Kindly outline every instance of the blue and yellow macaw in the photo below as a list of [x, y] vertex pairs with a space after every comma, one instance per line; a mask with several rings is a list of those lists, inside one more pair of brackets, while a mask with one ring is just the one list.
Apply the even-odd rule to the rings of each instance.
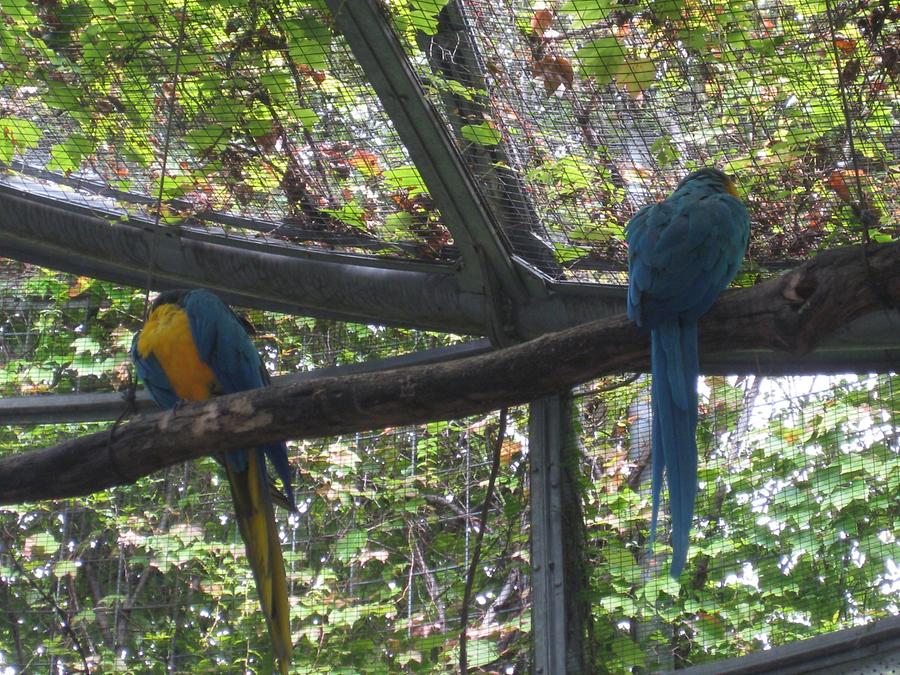
[[[200, 401], [218, 394], [227, 394], [260, 387], [268, 383], [268, 375], [244, 325], [238, 317], [214, 294], [206, 290], [178, 290], [161, 293], [155, 300], [143, 329], [134, 336], [131, 353], [139, 376], [156, 402], [163, 408], [172, 409], [181, 401]], [[285, 443], [278, 443], [253, 449], [227, 451], [221, 461], [228, 477], [238, 525], [255, 579], [260, 602], [281, 673], [287, 674], [292, 651], [287, 585], [265, 459], [269, 458], [283, 484], [287, 505], [295, 510]]]
[[697, 448], [696, 444], [698, 356], [697, 321], [735, 277], [749, 240], [749, 216], [730, 178], [715, 168], [703, 168], [685, 177], [667, 200], [640, 208], [624, 231], [629, 250], [629, 272], [628, 315], [637, 325], [651, 330], [652, 391], [652, 513], [650, 543], [655, 537], [663, 472], [665, 468], [671, 513], [673, 557], [670, 570], [672, 576], [678, 579], [686, 561], [697, 486]]

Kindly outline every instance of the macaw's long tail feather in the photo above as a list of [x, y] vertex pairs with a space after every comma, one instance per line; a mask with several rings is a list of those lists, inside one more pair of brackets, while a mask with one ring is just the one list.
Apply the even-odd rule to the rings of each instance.
[[670, 570], [673, 577], [679, 577], [685, 563], [697, 489], [697, 451], [695, 434], [697, 421], [697, 402], [696, 383], [699, 371], [697, 347], [697, 327], [695, 321], [677, 320], [659, 324], [652, 332], [652, 390], [654, 421], [653, 426], [653, 514], [651, 526], [651, 538], [655, 532], [663, 472], [664, 467], [667, 478], [672, 526], [673, 559]]
[[289, 608], [286, 576], [263, 459], [263, 453], [257, 450], [247, 451], [247, 460], [242, 470], [227, 458], [225, 463], [240, 532], [244, 541], [249, 562], [254, 574], [259, 599], [266, 621], [274, 653], [279, 663], [280, 673], [286, 675], [290, 664], [292, 647], [289, 619]]
[[266, 446], [262, 448], [268, 458], [272, 463], [278, 476], [281, 480], [283, 487], [288, 509], [293, 512], [297, 511], [291, 482], [290, 469], [287, 454], [287, 445], [282, 442]]

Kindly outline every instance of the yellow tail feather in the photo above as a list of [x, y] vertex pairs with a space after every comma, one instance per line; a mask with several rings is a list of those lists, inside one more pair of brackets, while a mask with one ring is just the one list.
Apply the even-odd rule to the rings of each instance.
[[247, 451], [247, 467], [245, 471], [237, 471], [225, 463], [240, 532], [245, 543], [248, 559], [255, 578], [260, 604], [266, 619], [269, 634], [282, 675], [287, 675], [291, 658], [292, 644], [290, 629], [287, 585], [282, 554], [275, 521], [272, 503], [268, 496], [269, 487], [260, 468], [259, 450]]

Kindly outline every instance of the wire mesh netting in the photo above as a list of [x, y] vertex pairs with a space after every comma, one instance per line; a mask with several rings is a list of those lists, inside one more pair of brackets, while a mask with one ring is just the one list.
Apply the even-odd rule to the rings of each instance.
[[775, 268], [827, 245], [896, 236], [898, 213], [898, 67], [897, 8], [886, 2], [832, 3], [818, 0], [768, 3], [665, 0], [568, 0], [564, 2], [436, 2], [428, 0], [397, 10], [396, 23], [426, 88], [455, 130], [463, 154], [490, 200], [517, 253], [540, 268], [548, 247], [568, 279], [624, 282], [623, 227], [639, 206], [667, 196], [687, 170], [714, 163], [735, 174], [754, 223], [750, 249], [751, 268]]
[[[11, 183], [75, 202], [99, 193], [108, 199], [87, 201], [100, 212], [149, 216], [187, 228], [209, 229], [216, 233], [355, 252], [429, 260], [452, 259], [457, 255], [417, 172], [354, 59], [318, 3], [153, 1], [132, 3], [94, 2], [11, 3], [3, 5], [0, 87], [0, 162], [26, 176]], [[78, 195], [59, 190], [60, 184], [77, 189]]]
[[[623, 281], [623, 226], [640, 205], [667, 195], [686, 170], [713, 162], [736, 172], [754, 224], [750, 268], [775, 268], [830, 244], [896, 237], [898, 180], [897, 9], [888, 2], [835, 3], [816, 0], [788, 3], [569, 0], [560, 3], [411, 1], [385, 3], [426, 92], [443, 112], [463, 156], [517, 254], [545, 272], [571, 280]], [[418, 173], [322, 1], [300, 3], [174, 0], [120, 3], [68, 1], [3, 5], [0, 162], [30, 176], [26, 189], [62, 195], [55, 183], [114, 198], [114, 213], [149, 214], [183, 226], [300, 245], [427, 260], [453, 260], [458, 252]]]
[[[605, 669], [623, 674], [638, 666], [653, 671], [735, 656], [900, 613], [897, 495], [900, 491], [900, 379], [895, 375], [701, 379], [701, 487], [687, 571], [679, 583], [667, 576], [666, 516], [652, 554], [647, 552], [649, 429], [648, 377], [618, 379], [588, 384], [576, 393], [576, 426], [586, 524], [594, 653]], [[0, 511], [2, 623], [0, 657], [10, 672], [75, 671], [86, 661], [91, 670], [265, 672], [270, 648], [220, 467], [204, 459], [80, 499], [5, 507]], [[458, 656], [459, 618], [466, 572], [478, 529], [497, 424], [495, 415], [289, 444], [300, 514], [278, 518], [290, 583], [295, 672], [453, 672]], [[5, 261], [1, 332], [3, 396], [114, 389], [126, 383], [127, 347], [143, 313], [144, 292]], [[486, 672], [527, 673], [532, 639], [527, 410], [516, 409], [501, 449], [499, 481], [485, 531], [485, 546], [473, 588], [469, 625], [469, 666]], [[250, 311], [260, 346], [274, 373], [390, 355], [446, 343], [451, 337], [306, 320]], [[103, 424], [5, 425], [0, 434], [4, 454], [45, 446], [109, 427]]]
[[699, 427], [700, 487], [686, 571], [678, 582], [668, 577], [668, 546], [664, 535], [649, 552], [646, 543], [649, 509], [650, 406], [648, 377], [641, 377], [634, 386], [610, 392], [589, 388], [577, 397], [582, 436], [579, 450], [590, 485], [584, 504], [594, 566], [591, 590], [601, 662], [613, 672], [630, 672], [633, 667], [668, 670], [745, 654], [900, 613], [900, 550], [897, 494], [900, 489], [900, 432], [897, 409], [900, 379], [887, 375], [851, 376], [702, 378]]
[[[268, 639], [224, 477], [216, 463], [206, 460], [169, 469], [129, 485], [77, 499], [0, 508], [1, 664], [14, 672], [99, 672], [117, 668], [138, 672], [266, 672], [269, 661]], [[295, 672], [442, 672], [452, 669], [457, 657], [461, 598], [480, 520], [497, 428], [496, 414], [483, 417], [292, 443], [289, 455], [299, 512], [277, 516], [290, 586]], [[3, 260], [3, 306], [0, 310], [0, 392], [4, 396], [114, 389], [128, 384], [128, 348], [143, 314], [144, 293]], [[503, 470], [492, 501], [470, 611], [469, 664], [499, 663], [515, 672], [527, 672], [530, 644], [526, 445], [519, 429], [526, 426], [521, 410], [513, 417], [503, 449]], [[312, 369], [401, 354], [458, 340], [454, 337], [250, 312], [260, 347], [273, 373]], [[3, 454], [58, 443], [110, 426], [103, 424], [0, 426]]]
[[[898, 232], [898, 9], [886, 0], [767, 2], [724, 0], [571, 0], [558, 2], [391, 0], [379, 5], [517, 257], [555, 279], [624, 283], [624, 225], [639, 206], [667, 195], [686, 171], [712, 162], [736, 173], [754, 225], [744, 283], [831, 245], [895, 239]], [[445, 222], [325, 3], [242, 0], [9, 0], [0, 5], [0, 185], [95, 211], [113, 221], [160, 222], [208, 241], [225, 236], [253, 247], [303, 247], [443, 263], [456, 262], [466, 224]], [[704, 378], [701, 383], [701, 490], [687, 570], [678, 583], [668, 578], [665, 527], [652, 553], [647, 551], [649, 422], [646, 377], [586, 384], [576, 396], [582, 499], [588, 534], [591, 651], [599, 671], [660, 670], [735, 656], [900, 613], [897, 510], [900, 479], [897, 376], [879, 375], [809, 378]], [[290, 586], [294, 672], [452, 672], [459, 656], [460, 612], [475, 533], [486, 531], [469, 614], [469, 666], [482, 672], [527, 673], [533, 647], [527, 413], [516, 408], [500, 452], [501, 474], [486, 524], [480, 521], [497, 423], [496, 415], [292, 443], [289, 455], [301, 513], [278, 518]], [[134, 672], [268, 671], [271, 650], [226, 488], [214, 463], [204, 460], [80, 499], [0, 509], [0, 663], [5, 673], [130, 670]], [[0, 258], [0, 397], [124, 391], [131, 380], [128, 350], [145, 313], [146, 292]], [[457, 336], [334, 322], [249, 311], [268, 371], [285, 374], [412, 353], [462, 341]], [[110, 427], [106, 422], [0, 426], [2, 454], [46, 446]], [[155, 260], [151, 250], [144, 270], [151, 286]]]

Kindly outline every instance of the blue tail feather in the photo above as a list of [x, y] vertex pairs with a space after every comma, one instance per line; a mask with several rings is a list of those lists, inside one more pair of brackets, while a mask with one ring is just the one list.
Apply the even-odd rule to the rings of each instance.
[[661, 439], [660, 418], [657, 407], [657, 402], [660, 398], [657, 390], [661, 383], [660, 379], [653, 377], [651, 382], [652, 432], [651, 452], [652, 472], [651, 484], [652, 488], [652, 516], [648, 541], [648, 546], [652, 547], [655, 540], [658, 518], [661, 488], [663, 480], [663, 472], [665, 464], [665, 458]]
[[686, 560], [691, 526], [697, 489], [697, 455], [695, 433], [697, 418], [697, 404], [696, 383], [699, 370], [697, 361], [696, 322], [674, 320], [659, 324], [652, 332], [652, 372], [654, 380], [653, 499], [654, 504], [653, 525], [655, 525], [661, 488], [663, 465], [667, 477], [672, 525], [673, 558], [670, 571], [673, 577], [679, 577]]
[[272, 463], [278, 476], [281, 480], [287, 501], [291, 511], [297, 511], [291, 480], [290, 469], [287, 454], [287, 447], [284, 442], [266, 446], [261, 448]]

